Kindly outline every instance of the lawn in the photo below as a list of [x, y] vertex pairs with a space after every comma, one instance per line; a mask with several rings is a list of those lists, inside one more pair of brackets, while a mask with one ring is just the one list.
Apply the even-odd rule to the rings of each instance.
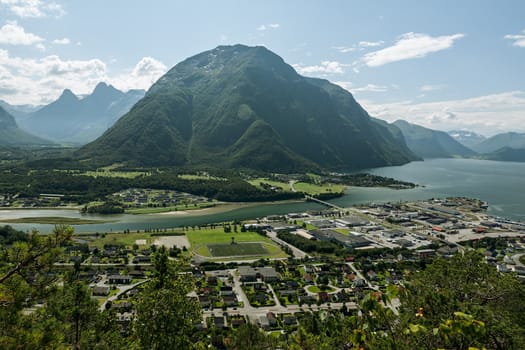
[[264, 178], [259, 178], [248, 181], [248, 182], [254, 186], [258, 188], [262, 188], [261, 183], [264, 183], [274, 187], [281, 188], [286, 191], [291, 191], [291, 189], [289, 183], [284, 182], [274, 181]]
[[147, 245], [139, 245], [140, 248], [144, 248], [149, 247], [153, 240], [150, 233], [109, 233], [104, 236], [100, 236], [89, 242], [89, 245], [94, 247], [103, 248], [105, 244], [125, 245], [131, 248], [136, 241], [137, 240], [146, 240]]
[[323, 193], [337, 193], [344, 192], [345, 188], [345, 185], [340, 185], [328, 183], [322, 184], [320, 185], [302, 182], [298, 182], [294, 184], [294, 189], [298, 192], [303, 192], [309, 195], [317, 195]]
[[252, 256], [254, 255], [259, 256], [268, 254], [268, 250], [265, 249], [261, 243], [253, 243], [247, 242], [245, 243], [239, 243], [233, 244], [229, 243], [221, 244], [211, 244], [207, 245], [208, 250], [211, 256], [216, 257], [241, 256]]
[[[287, 256], [275, 243], [268, 238], [260, 235], [254, 232], [236, 232], [225, 233], [222, 225], [212, 229], [204, 229], [187, 232], [187, 236], [192, 248], [193, 252], [199, 255], [210, 258], [213, 257], [209, 250], [209, 246], [222, 246], [224, 247], [218, 247], [220, 251], [229, 250], [225, 246], [236, 246], [236, 250], [233, 255], [241, 255], [238, 250], [240, 246], [246, 244], [245, 242], [252, 243], [252, 247], [260, 246], [257, 248], [245, 248], [246, 250], [251, 249], [256, 249], [260, 252], [253, 253], [262, 258], [282, 258]], [[237, 244], [232, 245], [232, 237]], [[213, 255], [217, 256], [219, 254], [216, 250]], [[228, 255], [220, 255], [223, 257]], [[262, 251], [264, 248], [265, 252]]]
[[220, 180], [225, 181], [228, 179], [224, 178], [206, 175], [202, 175], [186, 174], [182, 174], [178, 176], [179, 178], [189, 180]]
[[323, 291], [324, 291], [329, 293], [334, 291], [335, 289], [329, 286], [326, 286], [326, 287], [322, 289], [315, 285], [305, 288], [310, 292], [313, 293], [319, 293]]
[[176, 206], [160, 207], [154, 207], [132, 208], [126, 209], [125, 212], [129, 214], [146, 214], [167, 212], [178, 211], [187, 211], [207, 208], [214, 207], [217, 203], [204, 202], [199, 203], [181, 204]]

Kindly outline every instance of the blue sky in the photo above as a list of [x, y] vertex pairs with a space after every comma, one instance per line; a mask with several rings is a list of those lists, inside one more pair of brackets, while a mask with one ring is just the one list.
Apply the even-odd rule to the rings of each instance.
[[0, 98], [12, 104], [44, 104], [56, 99], [66, 87], [78, 94], [88, 94], [99, 81], [105, 81], [120, 89], [147, 88], [167, 70], [185, 58], [220, 45], [231, 44], [263, 45], [281, 56], [301, 74], [326, 78], [348, 89], [371, 115], [390, 121], [403, 119], [439, 130], [468, 129], [487, 135], [510, 130], [525, 131], [525, 0], [495, 1], [431, 1], [216, 1], [68, 0], [0, 0]]

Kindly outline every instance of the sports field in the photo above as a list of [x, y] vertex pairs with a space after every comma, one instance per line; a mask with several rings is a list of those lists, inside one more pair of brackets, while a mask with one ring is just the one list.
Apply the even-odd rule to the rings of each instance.
[[[256, 257], [265, 258], [284, 258], [288, 256], [281, 250], [279, 246], [268, 238], [260, 235], [254, 232], [235, 232], [225, 233], [221, 225], [217, 227], [213, 229], [189, 230], [186, 234], [191, 245], [192, 252], [204, 258], [217, 259], [223, 259], [229, 257], [243, 257], [252, 258]], [[232, 245], [232, 238], [234, 243]]]
[[261, 243], [253, 243], [247, 242], [245, 243], [239, 243], [233, 244], [229, 243], [225, 244], [211, 244], [207, 245], [208, 250], [211, 256], [214, 257], [242, 256], [259, 256], [268, 254], [268, 250], [265, 249]]

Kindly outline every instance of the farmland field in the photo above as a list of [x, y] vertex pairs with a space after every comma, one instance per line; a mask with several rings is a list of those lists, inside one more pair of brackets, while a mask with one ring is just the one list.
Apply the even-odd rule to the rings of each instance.
[[206, 245], [209, 251], [211, 256], [216, 257], [239, 256], [247, 256], [254, 255], [259, 256], [268, 254], [268, 251], [263, 247], [261, 243], [253, 243], [247, 242], [245, 243], [239, 243], [233, 244], [229, 243], [221, 244], [212, 244]]

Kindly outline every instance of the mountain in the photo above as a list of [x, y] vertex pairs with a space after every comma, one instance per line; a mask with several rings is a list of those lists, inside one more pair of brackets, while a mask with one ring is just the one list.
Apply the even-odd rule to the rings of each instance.
[[485, 136], [478, 134], [474, 132], [463, 130], [452, 130], [447, 133], [451, 136], [457, 141], [463, 145], [469, 148], [474, 150], [477, 145], [487, 139]]
[[507, 147], [516, 149], [525, 148], [525, 133], [507, 132], [509, 133], [504, 133], [498, 134], [487, 139], [475, 146], [473, 149], [480, 153], [491, 153], [497, 151], [502, 148]]
[[503, 147], [493, 152], [484, 154], [481, 157], [484, 159], [500, 161], [523, 162], [525, 162], [525, 148], [519, 148], [519, 149], [508, 147]]
[[116, 89], [112, 86], [104, 83], [99, 83], [91, 94], [81, 99], [68, 89], [64, 90], [61, 96], [55, 101], [19, 120], [21, 127], [35, 134], [60, 142], [79, 144], [84, 144], [97, 138], [132, 107], [144, 94], [144, 90], [131, 90], [126, 93]]
[[29, 114], [39, 109], [42, 106], [26, 105], [12, 105], [5, 101], [1, 100], [0, 101], [0, 107], [1, 107], [15, 118], [15, 120], [26, 117]]
[[349, 92], [325, 80], [302, 77], [277, 55], [263, 47], [237, 45], [218, 47], [191, 57], [178, 64], [157, 81], [134, 107], [98, 139], [79, 150], [78, 157], [100, 163], [126, 162], [130, 164], [149, 166], [206, 165], [229, 167], [242, 167], [278, 171], [294, 171], [313, 167], [351, 169], [400, 164], [416, 159], [403, 142], [393, 136], [386, 127], [372, 121], [365, 110], [357, 103]]
[[32, 146], [51, 145], [52, 142], [43, 139], [30, 134], [26, 132], [19, 128], [13, 116], [7, 112], [4, 108], [0, 107], [0, 147], [9, 147]]
[[430, 129], [417, 125], [409, 123], [403, 120], [396, 120], [393, 124], [399, 128], [403, 134], [408, 147], [417, 155], [424, 158], [439, 158], [462, 157], [470, 157], [476, 154], [474, 151], [462, 145], [447, 133]]

